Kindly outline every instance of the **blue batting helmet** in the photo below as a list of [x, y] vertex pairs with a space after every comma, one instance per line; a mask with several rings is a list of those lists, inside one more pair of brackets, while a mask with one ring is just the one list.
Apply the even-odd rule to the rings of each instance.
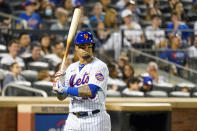
[[78, 33], [75, 38], [74, 44], [77, 45], [89, 43], [90, 44], [94, 44], [93, 37], [93, 36], [90, 32], [86, 31], [82, 31]]

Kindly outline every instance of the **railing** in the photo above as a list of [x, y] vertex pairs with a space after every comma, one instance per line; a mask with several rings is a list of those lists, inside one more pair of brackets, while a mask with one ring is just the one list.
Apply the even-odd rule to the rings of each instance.
[[[21, 25], [23, 25], [24, 29], [28, 29], [27, 25], [27, 21], [23, 19], [17, 17], [13, 15], [1, 12], [0, 11], [0, 16], [8, 18], [12, 20], [19, 21], [21, 22]], [[15, 26], [14, 25], [13, 23], [11, 27]]]
[[9, 83], [9, 84], [5, 86], [2, 90], [2, 96], [7, 96], [5, 95], [8, 88], [16, 88], [31, 92], [40, 94], [44, 97], [48, 97], [47, 93], [46, 92], [42, 90], [36, 89], [29, 87], [21, 85], [18, 85], [14, 83]]

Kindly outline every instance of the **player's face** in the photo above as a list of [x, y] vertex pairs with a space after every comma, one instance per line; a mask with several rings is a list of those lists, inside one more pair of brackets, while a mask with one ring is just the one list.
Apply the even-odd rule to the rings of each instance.
[[82, 45], [77, 45], [76, 44], [75, 49], [79, 58], [80, 59], [84, 59], [85, 60], [90, 59], [93, 55], [93, 49], [92, 51], [93, 45], [91, 44], [80, 44]]

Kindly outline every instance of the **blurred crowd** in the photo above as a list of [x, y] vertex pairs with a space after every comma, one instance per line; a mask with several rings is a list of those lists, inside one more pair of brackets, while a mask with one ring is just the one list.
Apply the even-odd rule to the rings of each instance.
[[[29, 81], [32, 86], [36, 85], [35, 82], [40, 81], [46, 81], [50, 85], [53, 79], [54, 73], [60, 69], [67, 37], [67, 33], [54, 33], [57, 31], [68, 31], [72, 19], [72, 15], [75, 8], [80, 8], [82, 12], [79, 23], [78, 30], [86, 30], [91, 32], [94, 36], [96, 44], [103, 56], [109, 54], [104, 54], [105, 51], [114, 51], [114, 56], [111, 61], [108, 57], [105, 57], [109, 69], [110, 75], [108, 86], [108, 95], [116, 96], [144, 96], [149, 95], [152, 90], [154, 95], [167, 96], [174, 91], [189, 93], [190, 97], [191, 89], [196, 85], [177, 85], [169, 84], [168, 79], [158, 73], [159, 68], [165, 67], [165, 63], [157, 63], [151, 60], [147, 65], [146, 72], [139, 74], [135, 74], [135, 70], [130, 60], [130, 54], [122, 52], [123, 47], [130, 48], [159, 50], [158, 58], [172, 62], [185, 68], [188, 68], [188, 59], [197, 59], [197, 2], [194, 0], [94, 0], [27, 0], [0, 0], [0, 12], [10, 17], [5, 17], [0, 14], [0, 69], [0, 84], [1, 90], [7, 85], [12, 82], [23, 81]], [[172, 65], [168, 70], [172, 75], [181, 75], [181, 68]], [[11, 37], [3, 32], [4, 28], [11, 29], [16, 29], [19, 31], [16, 36]], [[77, 60], [77, 56], [73, 52], [68, 55], [66, 67]], [[44, 30], [40, 34], [34, 33], [35, 30]], [[30, 78], [36, 71], [35, 80]], [[26, 70], [35, 71], [30, 73]], [[13, 96], [18, 94], [9, 94]], [[164, 86], [168, 89], [163, 89]]]

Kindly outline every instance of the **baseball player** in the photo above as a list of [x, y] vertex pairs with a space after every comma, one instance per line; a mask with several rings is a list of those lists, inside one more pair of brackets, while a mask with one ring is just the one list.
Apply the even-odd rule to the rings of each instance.
[[[109, 72], [106, 64], [97, 58], [93, 56], [93, 52], [95, 45], [93, 41], [93, 37], [91, 33], [86, 31], [81, 31], [83, 32], [78, 33], [75, 39], [75, 50], [79, 59], [80, 60], [70, 65], [64, 73], [62, 74], [59, 72], [56, 73], [54, 83], [53, 90], [57, 91], [57, 95], [58, 99], [62, 100], [66, 98], [66, 96], [70, 96], [71, 98], [69, 106], [69, 115], [64, 128], [64, 131], [110, 131], [111, 127], [110, 116], [106, 113], [105, 102], [107, 87], [107, 83]], [[64, 77], [63, 82], [60, 79], [61, 74]]]

